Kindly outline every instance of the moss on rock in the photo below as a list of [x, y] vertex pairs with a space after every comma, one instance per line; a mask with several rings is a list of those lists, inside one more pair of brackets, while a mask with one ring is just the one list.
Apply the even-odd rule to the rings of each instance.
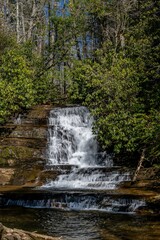
[[[13, 118], [9, 123], [2, 127], [1, 126], [2, 130], [9, 129], [5, 135], [3, 134], [4, 130], [0, 132], [1, 141], [0, 142], [0, 169], [5, 173], [4, 169], [10, 169], [14, 170], [11, 175], [9, 181], [5, 181], [4, 184], [22, 185], [31, 182], [36, 182], [39, 175], [41, 171], [43, 171], [46, 160], [46, 156], [47, 134], [47, 121], [49, 113], [53, 106], [49, 105], [40, 105], [34, 107], [26, 112], [19, 114], [20, 118], [20, 122], [14, 121], [17, 119]], [[8, 176], [7, 173], [6, 171], [6, 176]], [[2, 185], [2, 180], [0, 184]]]

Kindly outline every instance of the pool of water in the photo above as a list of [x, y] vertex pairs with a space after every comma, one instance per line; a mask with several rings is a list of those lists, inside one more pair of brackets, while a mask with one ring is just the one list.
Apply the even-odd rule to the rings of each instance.
[[30, 209], [18, 207], [11, 207], [7, 208], [0, 208], [0, 222], [9, 227], [15, 228], [19, 228], [30, 231], [38, 231], [36, 232], [54, 236], [61, 237], [65, 240], [136, 240], [156, 240], [160, 239], [160, 227], [159, 216], [141, 216], [130, 214], [118, 214], [99, 212], [73, 211], [66, 211], [50, 209]]

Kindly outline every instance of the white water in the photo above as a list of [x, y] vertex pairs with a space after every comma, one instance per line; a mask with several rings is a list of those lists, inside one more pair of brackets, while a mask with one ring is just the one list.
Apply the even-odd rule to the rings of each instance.
[[118, 199], [116, 200], [109, 197], [104, 197], [102, 201], [102, 199], [98, 199], [94, 196], [72, 196], [66, 195], [64, 199], [64, 197], [44, 199], [42, 200], [16, 200], [10, 199], [6, 201], [5, 206], [18, 206], [30, 208], [51, 208], [55, 209], [72, 210], [96, 210], [108, 212], [119, 212], [132, 213], [140, 206], [144, 206], [144, 201], [140, 200], [128, 199]]
[[95, 136], [92, 131], [93, 119], [90, 114], [86, 107], [71, 107], [67, 108], [58, 108], [51, 111], [49, 121], [49, 142], [48, 153], [49, 165], [53, 167], [57, 165], [60, 167], [63, 165], [63, 167], [68, 165], [72, 166], [71, 171], [67, 172], [63, 172], [55, 181], [49, 181], [44, 187], [75, 189], [112, 189], [116, 188], [117, 184], [123, 181], [127, 181], [131, 178], [128, 173], [120, 174], [117, 170], [113, 171], [106, 171], [107, 168], [111, 168], [113, 165], [112, 159], [104, 153], [98, 153], [98, 144]]
[[75, 107], [73, 108], [55, 109], [50, 113], [49, 124], [50, 128], [49, 129], [49, 161], [51, 165], [62, 164], [78, 165], [79, 167], [96, 166], [97, 142], [95, 136], [92, 132], [92, 127], [93, 119], [90, 115], [88, 110], [84, 107]]

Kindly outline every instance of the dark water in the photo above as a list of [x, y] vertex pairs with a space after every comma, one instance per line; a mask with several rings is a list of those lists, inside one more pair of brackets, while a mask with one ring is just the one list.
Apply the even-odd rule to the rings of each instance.
[[4, 208], [0, 209], [0, 222], [9, 227], [20, 228], [25, 230], [34, 231], [54, 236], [61, 237], [66, 240], [109, 240], [144, 240], [156, 240], [160, 239], [160, 220], [159, 216], [141, 216], [125, 214], [115, 214], [100, 212], [89, 212], [85, 211], [81, 212], [71, 211], [63, 211], [47, 209], [31, 209], [16, 207], [18, 208], [13, 207], [9, 208]]

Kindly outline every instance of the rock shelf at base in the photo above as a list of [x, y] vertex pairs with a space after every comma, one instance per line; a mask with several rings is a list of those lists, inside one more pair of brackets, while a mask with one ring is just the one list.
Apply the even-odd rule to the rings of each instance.
[[62, 240], [61, 236], [60, 238], [48, 236], [47, 235], [43, 235], [33, 232], [24, 231], [19, 229], [14, 229], [8, 228], [2, 225], [2, 223], [0, 223], [0, 239], [3, 240], [14, 240], [12, 239], [17, 240]]

